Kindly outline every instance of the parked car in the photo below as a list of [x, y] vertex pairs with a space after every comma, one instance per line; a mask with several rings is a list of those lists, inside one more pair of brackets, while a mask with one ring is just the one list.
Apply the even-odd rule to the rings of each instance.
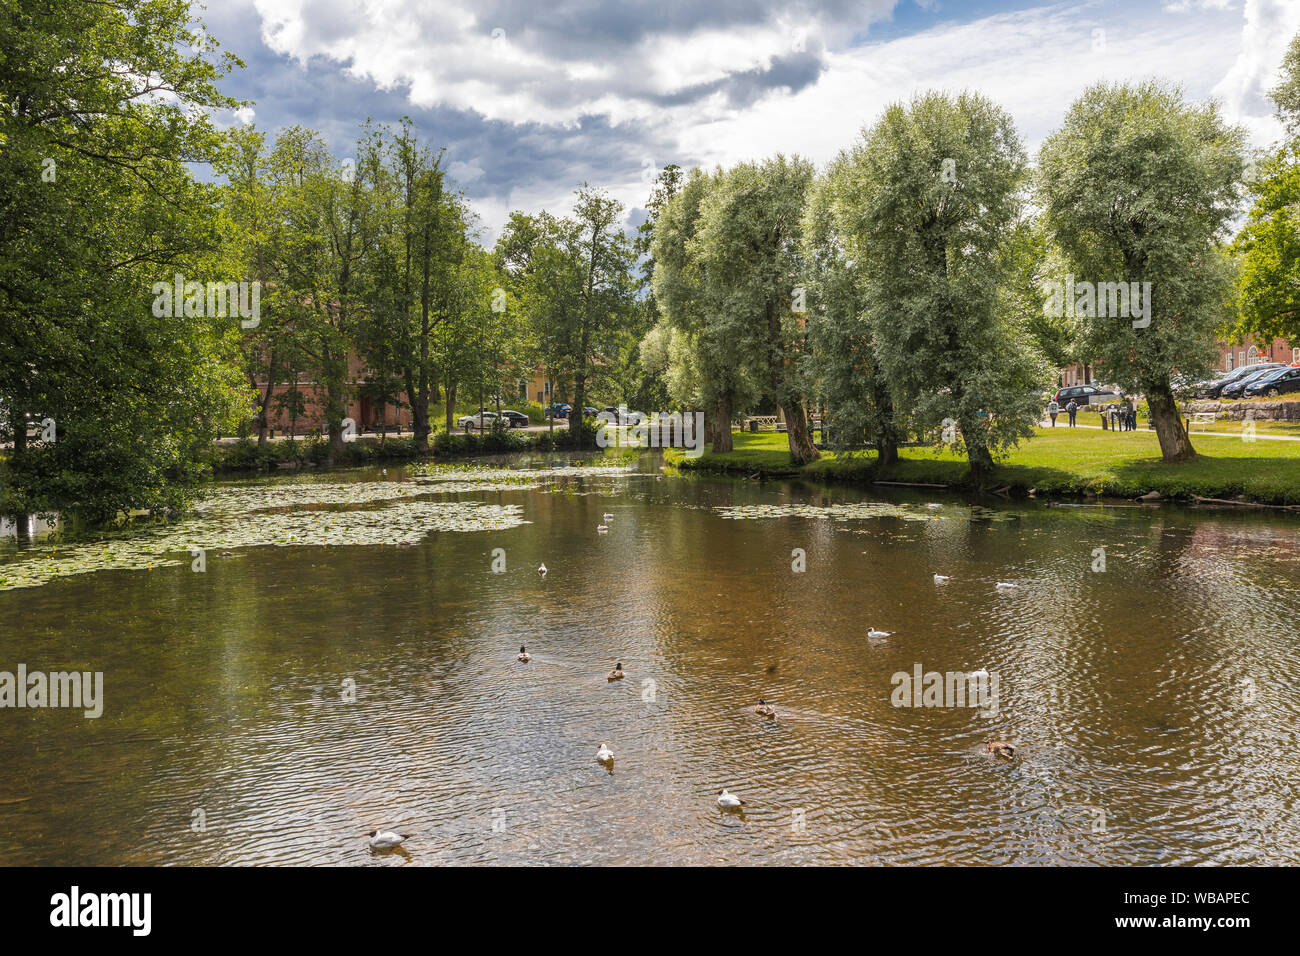
[[1057, 391], [1055, 399], [1062, 408], [1072, 400], [1081, 406], [1091, 404], [1102, 404], [1121, 400], [1122, 396], [1120, 391], [1095, 384], [1068, 386]]
[[1245, 387], [1269, 376], [1279, 368], [1284, 367], [1279, 363], [1267, 363], [1253, 367], [1253, 370], [1235, 381], [1224, 386], [1221, 390], [1219, 396], [1221, 400], [1229, 400], [1240, 399], [1243, 395]]
[[498, 419], [495, 412], [484, 411], [480, 413], [460, 417], [456, 423], [458, 428], [462, 428], [467, 432], [484, 429], [489, 429], [493, 427]]
[[597, 408], [590, 406], [585, 406], [583, 409], [583, 418], [595, 418], [599, 412]]
[[1243, 389], [1243, 397], [1250, 398], [1265, 396], [1270, 397], [1275, 397], [1285, 393], [1300, 391], [1300, 367], [1283, 366], [1268, 375], [1253, 381]]
[[508, 427], [514, 428], [527, 426], [530, 422], [528, 416], [515, 410], [503, 409], [500, 414], [502, 418], [506, 420]]
[[1255, 374], [1262, 369], [1281, 367], [1281, 363], [1264, 363], [1259, 365], [1247, 366], [1241, 366], [1216, 380], [1203, 384], [1198, 391], [1199, 396], [1208, 399], [1216, 399], [1221, 397], [1223, 391], [1226, 387], [1237, 383], [1247, 376]]
[[553, 403], [545, 409], [545, 415], [549, 418], [567, 418], [572, 407], [567, 403], [559, 402]]
[[599, 415], [604, 416], [604, 420], [610, 423], [624, 426], [640, 424], [643, 418], [640, 412], [628, 411], [621, 413], [618, 407], [608, 406], [600, 410]]

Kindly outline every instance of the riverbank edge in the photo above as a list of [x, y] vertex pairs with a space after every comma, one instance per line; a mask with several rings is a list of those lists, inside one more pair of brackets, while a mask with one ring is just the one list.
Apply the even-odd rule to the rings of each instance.
[[882, 470], [873, 458], [858, 456], [847, 459], [825, 455], [816, 461], [800, 467], [787, 458], [783, 463], [771, 459], [779, 453], [753, 450], [716, 454], [709, 451], [693, 459], [678, 449], [666, 449], [663, 460], [680, 471], [723, 475], [749, 480], [774, 480], [791, 479], [874, 487], [915, 487], [937, 492], [949, 491], [1056, 500], [1147, 500], [1245, 507], [1266, 507], [1300, 512], [1300, 468], [1294, 481], [1281, 486], [1263, 487], [1245, 480], [1216, 480], [1188, 473], [1197, 464], [1172, 465], [1170, 474], [1139, 481], [1078, 475], [1067, 470], [1024, 465], [996, 464], [983, 486], [976, 485], [966, 462], [900, 458], [896, 463]]

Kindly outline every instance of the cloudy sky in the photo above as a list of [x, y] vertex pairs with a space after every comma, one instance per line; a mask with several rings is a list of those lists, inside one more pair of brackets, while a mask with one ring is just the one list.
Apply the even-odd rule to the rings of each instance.
[[511, 209], [565, 211], [579, 182], [605, 186], [628, 206], [629, 224], [639, 223], [650, 180], [663, 165], [724, 165], [781, 151], [826, 162], [889, 103], [928, 88], [981, 90], [1011, 111], [1031, 152], [1056, 125], [1073, 98], [1092, 82], [1161, 76], [1179, 82], [1193, 98], [1217, 97], [1260, 146], [1280, 135], [1264, 92], [1273, 84], [1287, 42], [1300, 28], [1300, 0], [1069, 0], [1053, 3], [998, 0], [452, 0], [210, 0], [199, 13], [219, 41], [248, 64], [225, 83], [227, 93], [256, 102], [238, 118], [269, 131], [299, 123], [321, 130], [340, 158], [349, 157], [359, 122], [411, 116], [423, 138], [447, 149], [445, 165], [479, 214], [489, 243]]

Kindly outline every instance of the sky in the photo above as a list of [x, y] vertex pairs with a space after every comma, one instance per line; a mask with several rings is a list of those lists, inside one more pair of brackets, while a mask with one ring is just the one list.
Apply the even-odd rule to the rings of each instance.
[[423, 140], [446, 149], [444, 167], [479, 215], [484, 242], [492, 243], [511, 210], [567, 212], [578, 184], [602, 186], [626, 205], [629, 227], [641, 221], [652, 181], [663, 165], [724, 166], [781, 152], [798, 153], [821, 165], [852, 144], [887, 105], [928, 89], [981, 91], [1012, 114], [1031, 157], [1077, 96], [1093, 82], [1162, 78], [1180, 84], [1192, 99], [1216, 98], [1259, 147], [1282, 135], [1267, 98], [1290, 38], [1300, 31], [1300, 0], [1090, 0], [1043, 3], [1006, 0], [455, 0], [210, 0], [194, 8], [216, 39], [246, 63], [221, 84], [225, 93], [254, 103], [222, 121], [252, 123], [269, 134], [294, 123], [318, 129], [340, 159], [351, 157], [359, 125], [368, 118], [391, 123], [409, 114]]

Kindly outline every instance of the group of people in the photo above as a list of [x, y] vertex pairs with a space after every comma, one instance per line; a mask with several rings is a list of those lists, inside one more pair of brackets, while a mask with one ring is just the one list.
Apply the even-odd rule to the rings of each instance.
[[[1137, 429], [1137, 408], [1131, 400], [1127, 400], [1121, 404], [1102, 411], [1101, 416], [1108, 416], [1113, 429], [1124, 431]], [[1073, 399], [1065, 405], [1065, 410], [1068, 415], [1068, 425], [1075, 428], [1077, 412], [1080, 405]], [[1059, 403], [1054, 399], [1047, 405], [1047, 411], [1051, 421], [1052, 427], [1056, 427], [1056, 421], [1061, 409]], [[1103, 427], [1106, 419], [1102, 418]]]

